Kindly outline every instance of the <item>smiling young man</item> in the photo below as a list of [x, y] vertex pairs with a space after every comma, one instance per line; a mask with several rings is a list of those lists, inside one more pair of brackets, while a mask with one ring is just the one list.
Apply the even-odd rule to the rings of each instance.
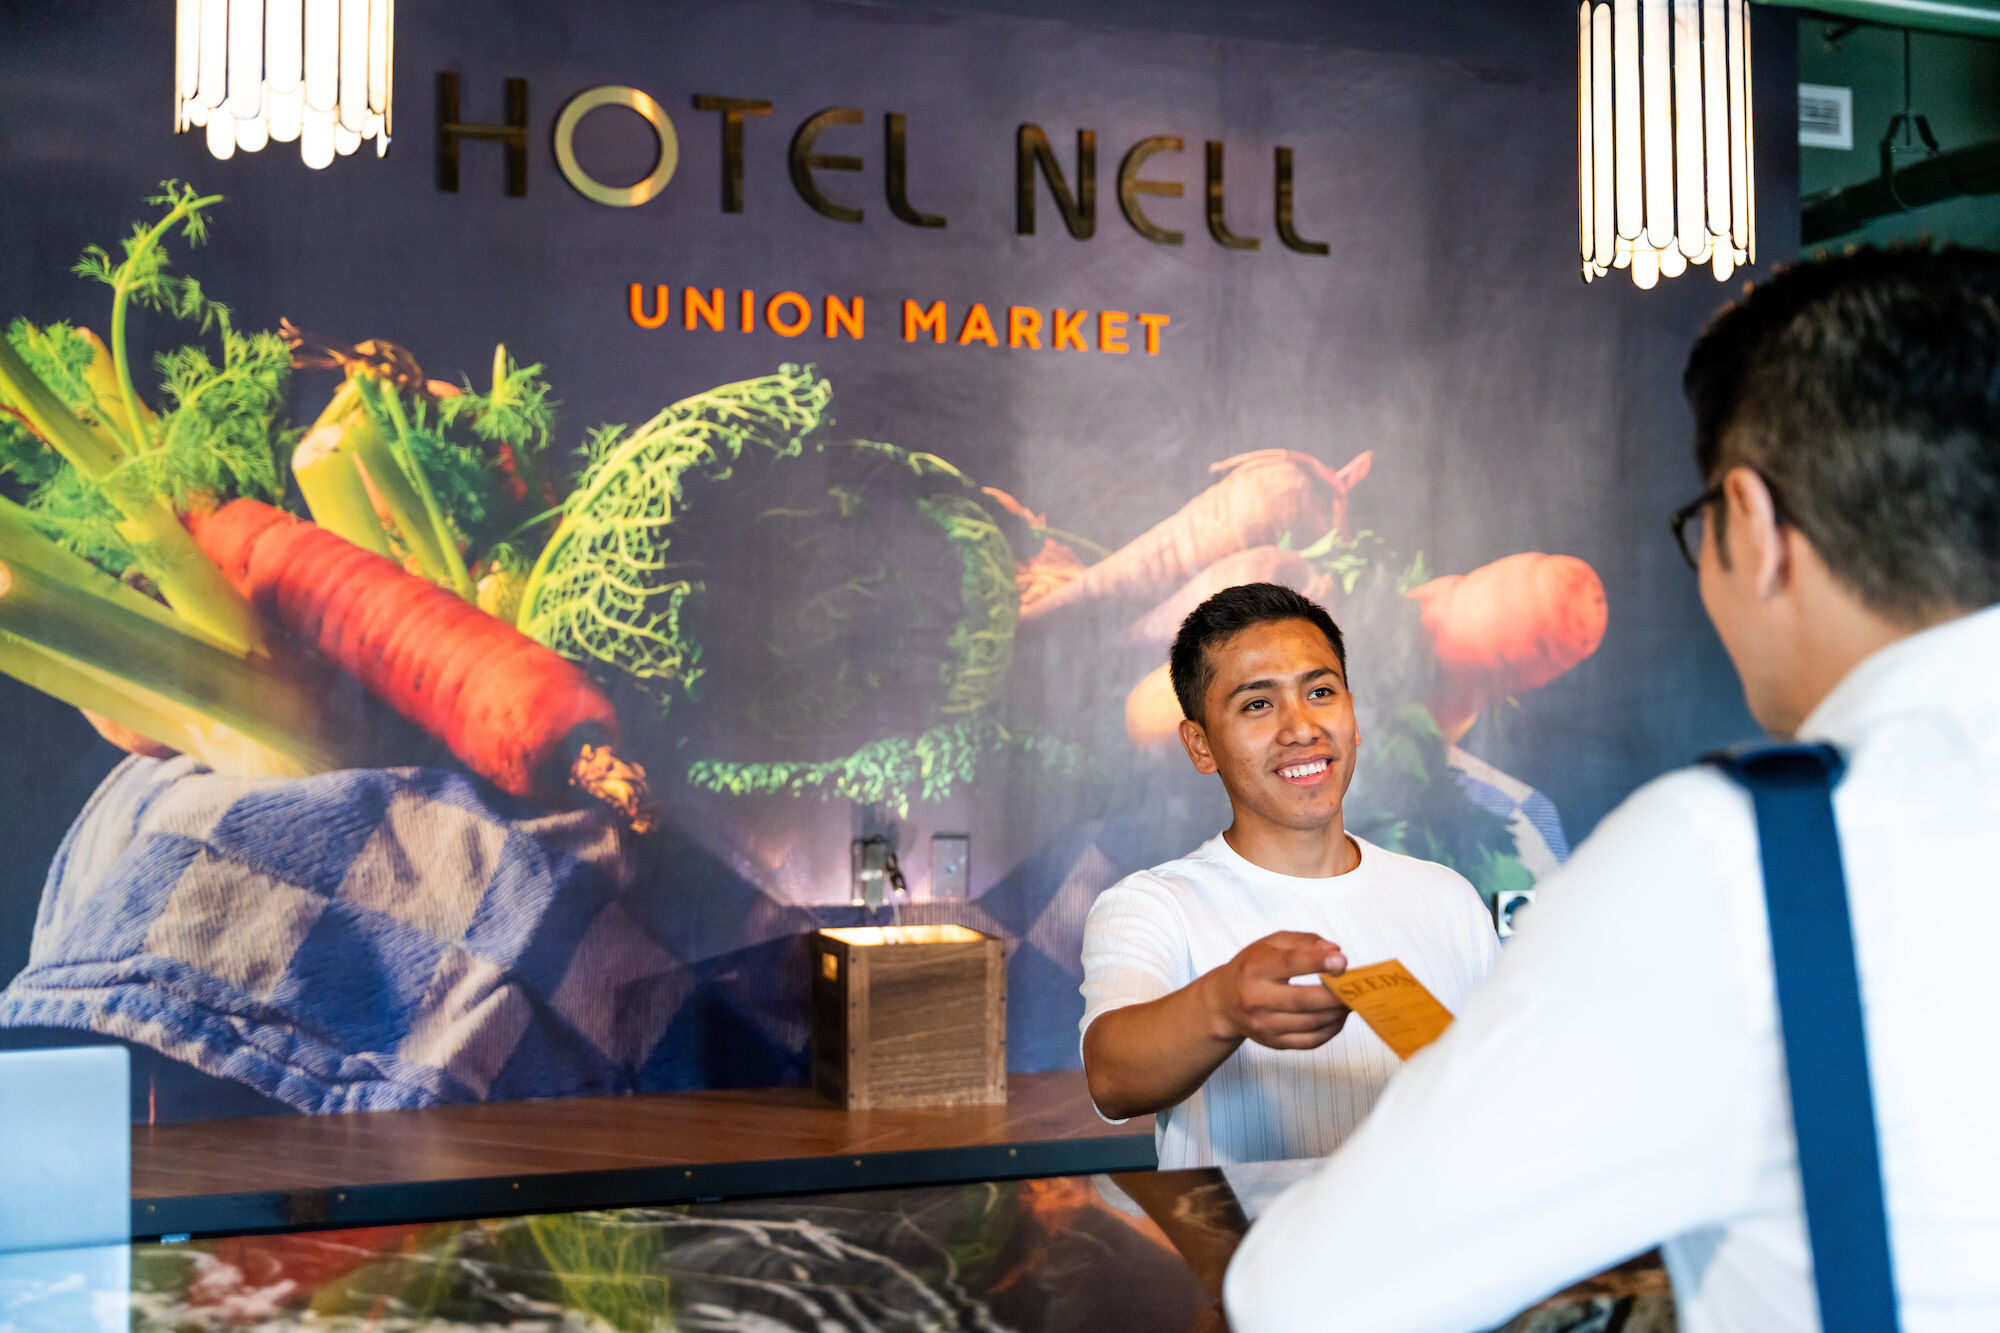
[[1497, 959], [1498, 941], [1475, 889], [1446, 867], [1386, 851], [1346, 832], [1342, 808], [1360, 744], [1341, 633], [1323, 608], [1282, 585], [1249, 583], [1217, 593], [1188, 616], [1172, 648], [1170, 670], [1182, 710], [1181, 739], [1197, 771], [1218, 776], [1232, 806], [1231, 826], [1185, 857], [1127, 877], [1098, 897], [1084, 934], [1082, 1056], [1092, 1099], [1107, 1119], [1154, 1112], [1161, 1168], [1323, 1156], [1357, 1128], [1398, 1064], [1394, 1054], [1315, 980], [1317, 974], [1396, 956], [1453, 1009]]

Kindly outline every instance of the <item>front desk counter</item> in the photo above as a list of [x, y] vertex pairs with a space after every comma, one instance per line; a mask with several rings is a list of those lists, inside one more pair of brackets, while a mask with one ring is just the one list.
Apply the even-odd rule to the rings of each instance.
[[[0, 1257], [0, 1327], [11, 1333], [163, 1332], [199, 1329], [406, 1331], [497, 1330], [650, 1333], [654, 1330], [730, 1330], [736, 1333], [859, 1333], [863, 1330], [1019, 1330], [1026, 1333], [1176, 1333], [1224, 1329], [1218, 1298], [1221, 1274], [1250, 1216], [1311, 1163], [1277, 1163], [1228, 1169], [1004, 1180], [331, 1231], [220, 1237], [65, 1255]], [[1664, 1272], [1646, 1257], [1562, 1293], [1507, 1322], [1507, 1333], [1672, 1333], [1675, 1318]]]

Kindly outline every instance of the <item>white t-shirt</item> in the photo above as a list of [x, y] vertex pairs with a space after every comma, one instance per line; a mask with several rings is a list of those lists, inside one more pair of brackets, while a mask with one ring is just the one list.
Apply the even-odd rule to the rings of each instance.
[[[1662, 1242], [1684, 1333], [1807, 1333], [1818, 1328], [1755, 825], [1748, 794], [1712, 769], [1657, 779], [1619, 806], [1549, 882], [1503, 961], [1444, 1037], [1412, 1060], [1356, 1138], [1308, 1180], [1273, 1203], [1233, 1259], [1225, 1291], [1231, 1328], [1248, 1333], [1319, 1327], [1410, 1333], [1490, 1327], [1552, 1290]], [[1892, 643], [1855, 667], [1802, 724], [1800, 737], [1838, 745], [1849, 762], [1834, 799], [1859, 970], [1901, 1323], [1906, 1333], [1963, 1333], [2000, 1329], [2000, 1059], [1994, 1056], [1993, 1015], [2000, 1006], [2000, 690], [2000, 607]]]
[[[1241, 857], [1220, 834], [1183, 858], [1128, 876], [1100, 895], [1088, 915], [1083, 940], [1083, 1029], [1108, 1010], [1161, 998], [1231, 959], [1246, 946], [1279, 930], [1315, 933], [1340, 945], [1352, 968], [1396, 957], [1454, 1013], [1498, 958], [1498, 940], [1480, 897], [1467, 881], [1446, 867], [1388, 851], [1356, 837], [1361, 863], [1344, 876], [1303, 879], [1266, 870]], [[1156, 1142], [1161, 1169], [1326, 1155], [1359, 1126], [1399, 1063], [1392, 1051], [1357, 1017], [1330, 1041], [1312, 1051], [1279, 1051], [1246, 1040], [1189, 1099], [1156, 1115]]]

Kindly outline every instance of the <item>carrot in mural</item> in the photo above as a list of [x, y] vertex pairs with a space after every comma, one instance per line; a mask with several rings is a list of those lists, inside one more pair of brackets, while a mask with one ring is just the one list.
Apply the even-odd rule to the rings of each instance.
[[[1426, 704], [1444, 741], [1458, 742], [1484, 708], [1504, 698], [1542, 688], [1592, 654], [1600, 644], [1607, 624], [1607, 605], [1601, 581], [1588, 563], [1572, 556], [1523, 551], [1467, 573], [1433, 578], [1406, 594], [1419, 607], [1424, 635], [1439, 672]], [[1254, 551], [1217, 563], [1132, 627], [1160, 633], [1201, 599], [1224, 587], [1265, 579], [1300, 588], [1323, 603], [1333, 581], [1302, 557], [1281, 550], [1270, 556]], [[1164, 663], [1138, 682], [1127, 695], [1125, 716], [1127, 736], [1140, 749], [1169, 746], [1176, 740], [1182, 714]]]
[[1272, 582], [1296, 589], [1323, 606], [1330, 607], [1334, 581], [1316, 569], [1310, 561], [1293, 550], [1272, 545], [1252, 547], [1211, 564], [1127, 628], [1126, 638], [1133, 643], [1163, 648], [1171, 643], [1185, 617], [1210, 596], [1227, 588], [1255, 582]]
[[1210, 470], [1227, 474], [1173, 515], [1048, 594], [1022, 606], [1021, 620], [1027, 623], [1076, 604], [1104, 600], [1157, 599], [1223, 557], [1290, 536], [1309, 541], [1343, 525], [1350, 490], [1369, 473], [1373, 451], [1363, 452], [1337, 471], [1303, 452], [1268, 448], [1239, 455], [1214, 464]]
[[1593, 653], [1601, 642], [1607, 623], [1607, 604], [1601, 581], [1589, 564], [1573, 556], [1523, 552], [1500, 559], [1464, 575], [1440, 576], [1410, 591], [1409, 596], [1421, 606], [1423, 626], [1440, 671], [1429, 705], [1441, 732], [1451, 741], [1463, 735], [1483, 708], [1503, 698], [1542, 687]]
[[1169, 664], [1163, 662], [1134, 686], [1127, 696], [1125, 718], [1127, 735], [1134, 745], [1144, 749], [1167, 746], [1178, 739], [1179, 724], [1184, 716], [1171, 682]]
[[293, 631], [446, 746], [473, 770], [515, 796], [558, 800], [565, 785], [578, 786], [619, 809], [640, 832], [652, 824], [644, 805], [644, 772], [609, 753], [618, 729], [612, 706], [580, 668], [442, 587], [406, 572], [393, 561], [255, 499], [239, 498], [210, 513], [190, 512], [187, 523], [201, 549], [260, 613]]

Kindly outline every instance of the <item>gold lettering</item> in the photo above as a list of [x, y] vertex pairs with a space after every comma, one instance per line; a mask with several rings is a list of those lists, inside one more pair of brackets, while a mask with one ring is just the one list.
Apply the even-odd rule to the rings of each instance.
[[1142, 210], [1139, 201], [1140, 196], [1179, 197], [1184, 193], [1181, 183], [1140, 179], [1138, 173], [1147, 160], [1157, 153], [1182, 151], [1184, 141], [1176, 136], [1152, 136], [1141, 140], [1130, 149], [1121, 163], [1118, 178], [1118, 190], [1121, 209], [1132, 227], [1142, 235], [1160, 244], [1179, 245], [1184, 239], [1183, 233], [1160, 227], [1151, 221]]
[[[671, 120], [655, 100], [640, 90], [624, 86], [610, 85], [589, 88], [570, 100], [559, 113], [553, 133], [555, 155], [560, 172], [573, 188], [590, 200], [613, 207], [636, 207], [656, 197], [670, 181], [678, 165], [678, 137]], [[652, 129], [656, 138], [656, 158], [650, 171], [636, 183], [625, 187], [606, 186], [585, 172], [574, 154], [575, 129], [587, 113], [603, 107], [623, 107], [639, 115]]]

